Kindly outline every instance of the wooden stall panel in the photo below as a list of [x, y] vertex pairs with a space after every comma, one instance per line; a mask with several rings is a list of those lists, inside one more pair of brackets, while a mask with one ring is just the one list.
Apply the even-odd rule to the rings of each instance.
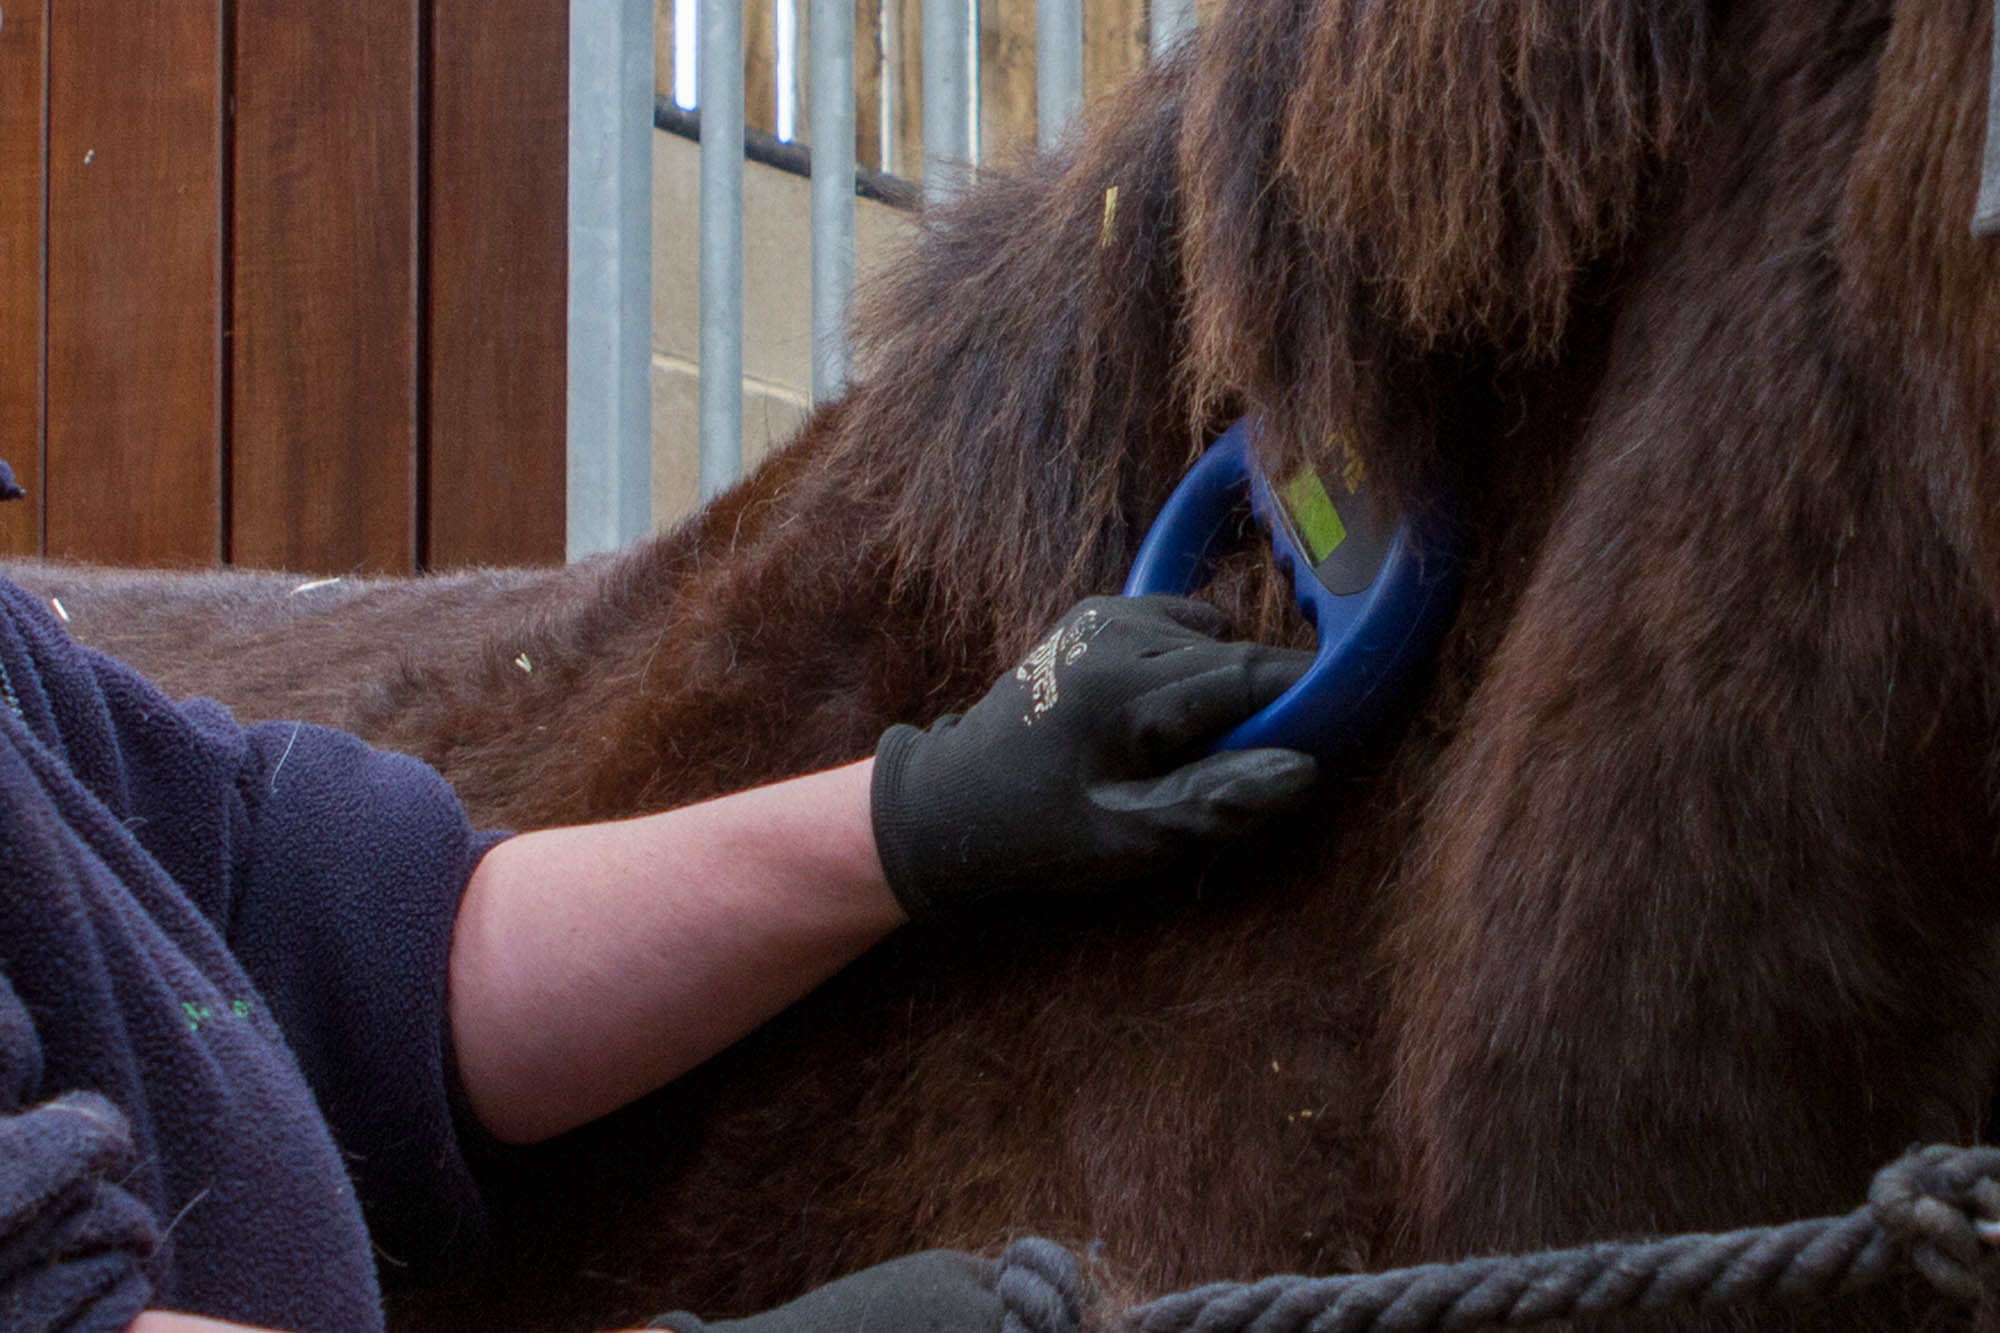
[[[796, 110], [792, 141], [810, 144], [811, 0], [752, 0], [744, 6], [746, 124], [776, 133], [777, 61], [776, 9], [781, 5], [790, 8], [796, 28], [796, 60], [792, 75]], [[856, 116], [856, 161], [861, 166], [887, 170], [883, 148], [884, 49], [907, 39], [913, 53], [921, 47], [915, 27], [906, 34], [884, 30], [884, 20], [914, 23], [917, 0], [912, 0], [906, 17], [902, 17], [903, 0], [854, 0]], [[657, 92], [663, 96], [672, 94], [672, 0], [655, 0], [655, 35]], [[890, 89], [887, 99], [891, 116], [904, 115], [915, 133], [914, 108], [900, 107], [897, 89]], [[893, 131], [887, 161], [892, 166], [898, 159], [897, 133]], [[920, 166], [921, 142], [915, 145]]]
[[1035, 0], [982, 0], [978, 7], [979, 41], [979, 147], [982, 167], [1014, 166], [1034, 150], [1037, 142], [1037, 29]]
[[[1004, 167], [1014, 164], [1036, 147], [1039, 139], [1037, 108], [1037, 6], [1034, 0], [980, 0], [979, 15], [981, 30], [980, 66], [981, 152], [983, 165]], [[1078, 113], [1143, 70], [1147, 59], [1148, 10], [1144, 0], [1086, 0], [1082, 6], [1084, 101]]]
[[564, 559], [566, 519], [567, 83], [568, 6], [548, 0], [437, 0], [433, 17], [430, 174], [428, 562], [434, 567]]
[[1148, 7], [1143, 0], [1086, 0], [1084, 7], [1084, 77], [1086, 105], [1137, 75], [1147, 64], [1150, 23]]
[[221, 0], [66, 0], [51, 11], [47, 283], [47, 550], [123, 563], [208, 563], [221, 556], [221, 457], [220, 392], [222, 57]]
[[304, 5], [285, 0], [237, 0], [235, 91], [230, 558], [234, 563], [315, 571], [407, 572], [414, 568], [417, 425], [417, 193], [419, 0], [371, 0], [363, 5]]
[[883, 79], [887, 91], [878, 90], [886, 102], [889, 148], [882, 170], [914, 180], [923, 177], [922, 89], [921, 59], [922, 47], [922, 0], [884, 0], [878, 33], [884, 60]]
[[742, 7], [745, 66], [744, 106], [746, 126], [776, 135], [777, 131], [778, 69], [778, 41], [776, 10], [779, 4], [790, 5], [791, 0], [746, 0]]
[[[855, 0], [856, 157], [859, 165], [894, 170], [902, 159], [902, 141], [916, 132], [915, 104], [903, 105], [900, 89], [891, 89], [887, 99], [893, 124], [888, 159], [883, 154], [884, 51], [911, 42], [912, 61], [919, 46], [916, 16], [920, 0]], [[768, 130], [775, 129], [776, 38], [775, 9], [779, 3], [790, 5], [797, 24], [799, 57], [794, 75], [798, 108], [794, 140], [809, 142], [810, 44], [810, 0], [745, 0], [746, 122]], [[674, 96], [674, 0], [654, 0], [655, 91], [660, 97]], [[921, 144], [914, 144], [916, 159], [909, 169], [920, 169]], [[916, 69], [901, 71], [915, 78]], [[1025, 0], [1031, 13], [1033, 0]]]
[[0, 453], [29, 492], [25, 500], [0, 505], [0, 554], [33, 555], [40, 551], [42, 502], [43, 230], [47, 51], [46, 2], [9, 0], [0, 19]]
[[883, 170], [881, 85], [882, 75], [881, 25], [882, 9], [880, 0], [854, 0], [856, 45], [854, 67], [857, 99], [856, 116], [856, 159], [858, 164]]

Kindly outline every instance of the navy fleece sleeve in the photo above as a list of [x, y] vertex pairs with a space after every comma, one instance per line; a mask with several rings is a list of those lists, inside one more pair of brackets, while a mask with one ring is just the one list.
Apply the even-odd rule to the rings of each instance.
[[456, 1092], [445, 1016], [445, 973], [457, 905], [477, 858], [494, 840], [473, 835], [454, 796], [435, 772], [412, 758], [377, 751], [342, 733], [292, 725], [251, 729], [239, 785], [251, 821], [225, 936], [252, 979], [265, 994], [346, 1156], [376, 1245], [401, 1266], [477, 1249], [481, 1214], [450, 1111]]
[[40, 1075], [39, 1041], [22, 1003], [6, 980], [0, 977], [0, 1164], [0, 1301], [0, 1322], [9, 1328], [124, 1328], [145, 1306], [151, 1289], [143, 1266], [156, 1244], [152, 1212], [122, 1186], [137, 1166], [137, 1154], [125, 1116], [102, 1097], [76, 1092], [38, 1105], [28, 1104]]
[[242, 728], [213, 702], [172, 703], [130, 669], [75, 644], [35, 599], [8, 585], [0, 593], [35, 660], [35, 677], [17, 683], [22, 719], [68, 758], [72, 771], [103, 800], [215, 927], [258, 989], [293, 1052], [346, 1159], [376, 1245], [400, 1265], [476, 1249], [481, 1213], [455, 1125], [444, 985], [452, 922], [471, 868], [496, 838], [474, 834], [446, 783], [428, 766], [327, 729], [288, 723]]

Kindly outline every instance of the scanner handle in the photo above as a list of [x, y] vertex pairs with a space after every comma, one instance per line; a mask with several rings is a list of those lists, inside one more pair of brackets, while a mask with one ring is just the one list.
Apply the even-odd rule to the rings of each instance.
[[1356, 593], [1336, 594], [1320, 581], [1307, 554], [1299, 548], [1252, 450], [1254, 424], [1247, 417], [1231, 426], [1201, 457], [1177, 487], [1144, 540], [1124, 588], [1125, 595], [1193, 594], [1211, 578], [1219, 542], [1247, 493], [1254, 518], [1271, 542], [1275, 561], [1291, 582], [1294, 600], [1317, 634], [1316, 658], [1305, 674], [1275, 701], [1226, 733], [1214, 747], [1219, 750], [1282, 746], [1332, 758], [1359, 745], [1393, 699], [1397, 685], [1430, 658], [1455, 605], [1460, 577], [1441, 513], [1428, 513], [1421, 534], [1409, 514], [1400, 514], [1374, 581]]

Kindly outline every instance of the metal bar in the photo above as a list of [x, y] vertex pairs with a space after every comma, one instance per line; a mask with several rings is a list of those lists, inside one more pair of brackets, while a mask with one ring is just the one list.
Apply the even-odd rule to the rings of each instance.
[[568, 193], [567, 438], [566, 551], [571, 561], [645, 537], [651, 526], [651, 224], [653, 17], [651, 0], [573, 0], [570, 10]]
[[1196, 25], [1195, 0], [1151, 0], [1149, 11], [1150, 51], [1152, 58], [1156, 60], [1166, 57], [1182, 38], [1192, 33]]
[[[883, 171], [893, 173], [897, 168], [903, 146], [898, 132], [901, 96], [897, 78], [891, 72], [900, 68], [905, 56], [903, 34], [891, 11], [891, 0], [874, 0], [873, 26], [877, 44], [878, 61], [875, 67], [876, 111], [878, 119], [877, 160]], [[922, 173], [918, 172], [911, 176], [915, 180]]]
[[1986, 128], [1980, 184], [1971, 225], [1971, 232], [1976, 238], [2000, 234], [2000, 0], [1996, 0], [1993, 24], [1992, 52], [1989, 58], [1989, 83]]
[[944, 199], [968, 182], [974, 162], [971, 64], [974, 0], [922, 0], [922, 76], [925, 197], [929, 202]]
[[[769, 132], [751, 124], [744, 131], [744, 155], [749, 163], [765, 165], [807, 179], [812, 175], [813, 155], [807, 142], [782, 142]], [[855, 196], [899, 210], [911, 211], [921, 207], [921, 182], [887, 174], [859, 163], [855, 169]], [[653, 106], [654, 129], [700, 143], [700, 113], [681, 109], [666, 97], [656, 95]]]
[[1083, 26], [1081, 0], [1037, 0], [1037, 28], [1036, 33], [1037, 143], [1045, 149], [1053, 146], [1081, 103], [1083, 95]]
[[845, 383], [847, 359], [846, 314], [853, 282], [856, 157], [854, 0], [812, 0], [810, 11], [809, 136], [811, 144], [812, 324], [812, 391], [815, 402], [825, 402], [838, 395]]
[[702, 125], [700, 148], [700, 353], [699, 386], [700, 447], [699, 494], [704, 502], [736, 481], [742, 470], [743, 315], [744, 41], [740, 0], [701, 0], [697, 83]]

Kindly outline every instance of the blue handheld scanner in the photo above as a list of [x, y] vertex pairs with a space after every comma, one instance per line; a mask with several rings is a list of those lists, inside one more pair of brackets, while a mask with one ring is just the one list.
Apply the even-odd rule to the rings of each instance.
[[1291, 580], [1295, 602], [1317, 633], [1317, 657], [1304, 676], [1275, 701], [1222, 736], [1217, 750], [1281, 745], [1329, 758], [1357, 745], [1397, 696], [1399, 684], [1431, 658], [1456, 605], [1461, 573], [1449, 540], [1449, 516], [1437, 506], [1419, 516], [1391, 512], [1352, 459], [1331, 485], [1311, 466], [1274, 487], [1258, 466], [1251, 444], [1254, 427], [1247, 417], [1235, 423], [1206, 451], [1173, 492], [1142, 544], [1123, 591], [1126, 595], [1191, 594], [1209, 580], [1218, 543], [1247, 490], [1253, 516], [1269, 538], [1277, 564]]

